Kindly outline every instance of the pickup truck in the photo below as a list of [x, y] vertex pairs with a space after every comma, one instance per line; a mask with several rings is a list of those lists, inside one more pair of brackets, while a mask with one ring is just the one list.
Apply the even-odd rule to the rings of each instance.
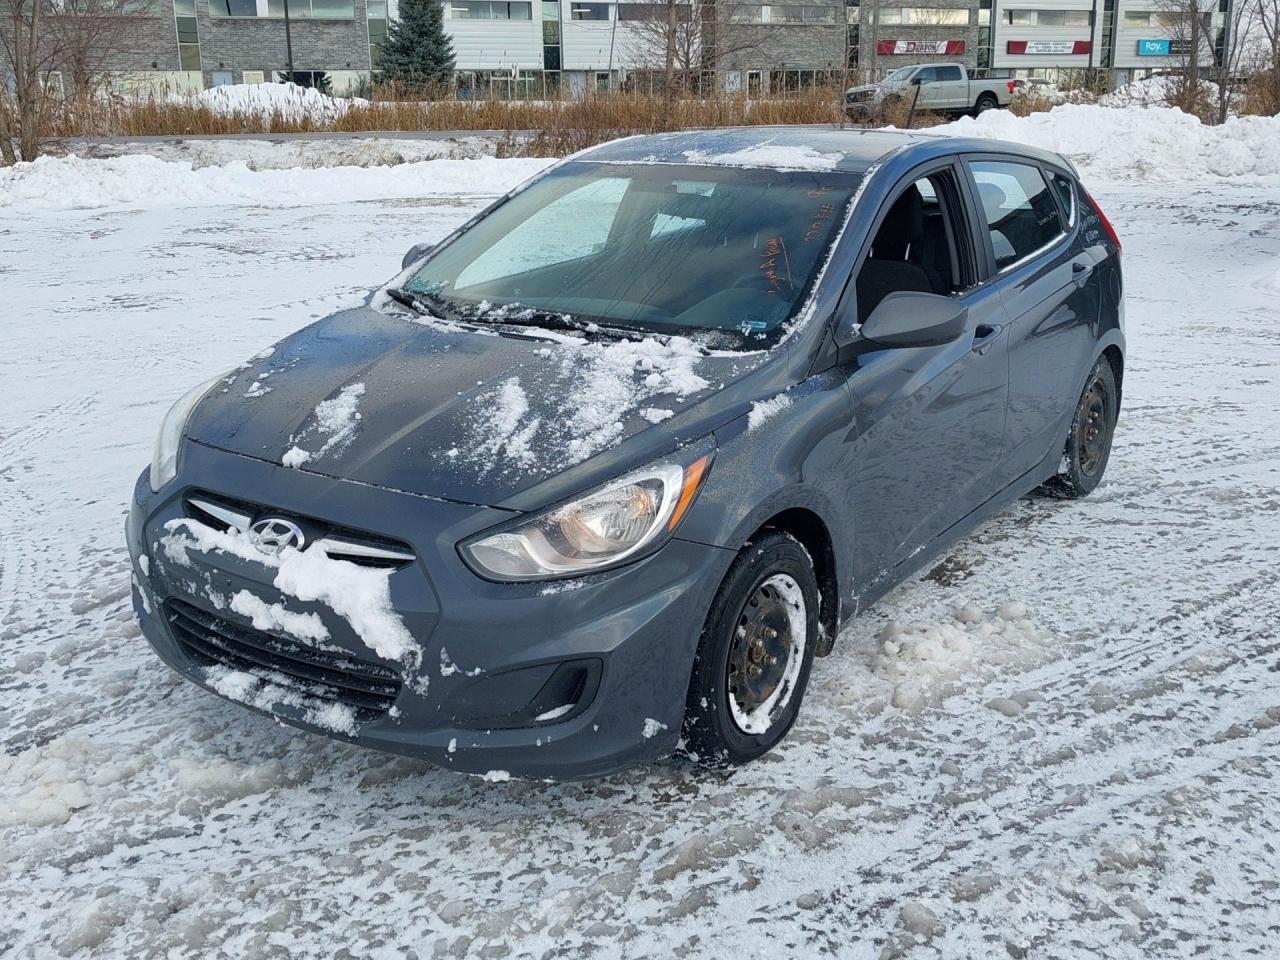
[[845, 112], [852, 119], [865, 118], [892, 105], [895, 100], [911, 104], [914, 100], [917, 110], [939, 111], [954, 115], [973, 112], [977, 114], [989, 109], [1009, 106], [1015, 84], [1009, 79], [972, 80], [962, 65], [953, 63], [933, 63], [901, 67], [889, 73], [878, 83], [852, 87], [845, 93]]

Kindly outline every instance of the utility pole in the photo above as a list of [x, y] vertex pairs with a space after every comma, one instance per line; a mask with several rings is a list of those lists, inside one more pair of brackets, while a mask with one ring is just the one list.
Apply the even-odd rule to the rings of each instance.
[[287, 82], [293, 82], [295, 73], [291, 37], [291, 25], [289, 9], [289, 0], [283, 0], [283, 11], [285, 32], [287, 65]]

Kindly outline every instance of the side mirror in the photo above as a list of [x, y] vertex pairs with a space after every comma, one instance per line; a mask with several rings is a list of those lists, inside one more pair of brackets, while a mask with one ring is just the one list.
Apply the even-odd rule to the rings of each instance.
[[915, 76], [910, 81], [910, 85], [917, 86], [921, 85], [923, 81], [920, 76]]
[[425, 256], [434, 248], [435, 244], [429, 243], [416, 244], [407, 251], [402, 260], [402, 269], [406, 269], [412, 264]]
[[884, 347], [920, 347], [941, 345], [956, 340], [965, 332], [967, 325], [967, 309], [951, 298], [927, 293], [898, 291], [890, 293], [877, 305], [861, 328], [861, 334], [864, 339]]

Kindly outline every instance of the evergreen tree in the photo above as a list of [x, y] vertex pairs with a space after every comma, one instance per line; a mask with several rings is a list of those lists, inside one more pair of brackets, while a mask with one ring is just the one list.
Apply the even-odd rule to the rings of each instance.
[[399, 84], [407, 90], [422, 92], [445, 87], [451, 82], [455, 59], [451, 41], [444, 29], [440, 0], [400, 0], [398, 20], [390, 21], [381, 50], [381, 65], [384, 80]]

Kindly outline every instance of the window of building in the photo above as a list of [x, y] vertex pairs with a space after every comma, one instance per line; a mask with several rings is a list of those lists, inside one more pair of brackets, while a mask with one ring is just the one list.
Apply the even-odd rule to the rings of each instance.
[[1088, 10], [1042, 10], [1008, 9], [1004, 11], [1006, 24], [1018, 26], [1065, 27], [1086, 27], [1091, 25], [1092, 12]]
[[[209, 0], [209, 12], [211, 17], [257, 17], [257, 5], [256, 0]], [[295, 11], [291, 10], [291, 14]]]
[[987, 223], [998, 268], [1010, 266], [1051, 243], [1064, 230], [1057, 205], [1039, 169], [1030, 165], [1014, 162], [972, 161], [970, 165]]
[[505, 0], [453, 0], [450, 10], [452, 19], [485, 20], [532, 20], [532, 2], [505, 2]]
[[967, 9], [944, 8], [885, 8], [880, 11], [880, 24], [885, 25], [944, 26], [967, 26], [969, 22], [969, 13]]
[[576, 21], [606, 21], [610, 19], [609, 12], [609, 4], [603, 3], [593, 3], [575, 2], [571, 0], [570, 6], [571, 18]]

